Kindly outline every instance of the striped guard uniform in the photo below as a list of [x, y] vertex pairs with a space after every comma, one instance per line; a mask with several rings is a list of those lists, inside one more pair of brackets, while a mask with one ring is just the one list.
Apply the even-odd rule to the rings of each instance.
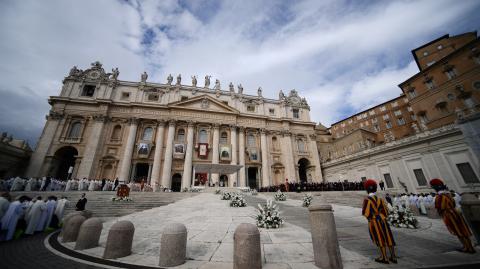
[[450, 193], [446, 192], [439, 192], [435, 199], [435, 207], [438, 211], [439, 214], [442, 218], [450, 233], [459, 237], [470, 237], [472, 234], [465, 220], [462, 215], [456, 211], [455, 206], [455, 202]]
[[370, 196], [370, 194], [363, 202], [362, 214], [367, 218], [370, 236], [373, 242], [379, 247], [388, 247], [395, 246], [394, 238], [386, 219], [388, 212], [386, 205], [384, 200], [374, 195]]

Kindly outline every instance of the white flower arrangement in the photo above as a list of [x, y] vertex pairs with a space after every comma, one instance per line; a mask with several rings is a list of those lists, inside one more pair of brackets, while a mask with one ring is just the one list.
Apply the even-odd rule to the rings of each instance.
[[122, 197], [116, 196], [118, 197], [113, 197], [112, 196], [111, 201], [115, 202], [117, 201], [130, 202], [134, 200], [126, 196]]
[[387, 218], [388, 223], [393, 226], [399, 228], [404, 228], [417, 229], [418, 227], [418, 221], [414, 216], [410, 209], [406, 208], [401, 205], [393, 207]]
[[258, 193], [256, 189], [252, 189], [251, 191], [251, 195], [255, 196], [255, 195], [259, 194]]
[[304, 207], [308, 207], [311, 203], [313, 199], [312, 195], [309, 193], [305, 194], [304, 194], [303, 198], [303, 202], [302, 206]]
[[221, 198], [221, 200], [230, 200], [232, 198], [232, 194], [228, 192], [223, 192]]
[[197, 188], [191, 188], [190, 187], [189, 192], [200, 192], [201, 189]]
[[283, 223], [283, 219], [281, 218], [276, 205], [274, 204], [272, 200], [268, 199], [266, 204], [262, 206], [262, 205], [258, 204], [259, 212], [257, 216], [257, 227], [269, 229], [272, 228], [272, 229], [279, 228]]
[[221, 190], [220, 189], [216, 189], [214, 193], [218, 195], [219, 194], [221, 194]]
[[287, 198], [286, 194], [282, 192], [280, 190], [278, 191], [274, 194], [274, 197], [275, 201], [286, 201], [287, 199]]
[[236, 193], [231, 196], [230, 207], [246, 207], [247, 205], [247, 204], [242, 194], [238, 193]]

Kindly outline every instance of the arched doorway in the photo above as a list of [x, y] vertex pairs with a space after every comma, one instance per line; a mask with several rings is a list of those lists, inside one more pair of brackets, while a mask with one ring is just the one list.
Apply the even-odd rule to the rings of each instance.
[[220, 187], [228, 187], [228, 176], [224, 175], [221, 175], [220, 178], [220, 183], [219, 181]]
[[300, 182], [307, 182], [307, 169], [310, 164], [309, 160], [305, 158], [302, 158], [298, 161], [299, 173]]
[[113, 180], [113, 166], [110, 164], [108, 164], [104, 166], [102, 174], [102, 178], [104, 178], [108, 179]]
[[178, 173], [175, 173], [172, 177], [171, 190], [174, 192], [179, 192], [181, 191], [181, 187], [182, 175]]
[[55, 177], [64, 180], [66, 180], [68, 176], [68, 171], [70, 167], [74, 167], [75, 165], [75, 156], [79, 155], [78, 154], [78, 151], [73, 147], [69, 146], [65, 146], [57, 150], [54, 155], [55, 163], [55, 168], [54, 173], [52, 173]]

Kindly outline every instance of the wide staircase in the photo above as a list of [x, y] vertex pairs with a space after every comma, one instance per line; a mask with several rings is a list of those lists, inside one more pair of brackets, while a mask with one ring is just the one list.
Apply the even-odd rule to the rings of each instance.
[[[302, 200], [305, 193], [309, 193], [317, 199], [319, 199], [323, 202], [330, 204], [337, 204], [350, 206], [355, 207], [362, 207], [363, 201], [367, 194], [365, 191], [334, 191], [314, 192], [310, 192], [306, 191], [308, 192], [303, 192], [299, 193], [295, 192], [287, 192], [288, 199]], [[274, 192], [264, 192], [260, 193], [267, 196], [271, 196], [273, 200]], [[379, 193], [379, 195], [383, 197], [383, 194]]]
[[[151, 192], [131, 192], [129, 197], [133, 201], [112, 201], [112, 197], [116, 197], [116, 192], [110, 191], [86, 191], [87, 204], [85, 209], [92, 211], [94, 216], [99, 217], [116, 217], [130, 214], [136, 212], [166, 205], [182, 199], [196, 195], [196, 193], [179, 193]], [[26, 195], [33, 198], [39, 196], [45, 199], [50, 196], [55, 196], [60, 199], [63, 195], [70, 201], [66, 209], [65, 214], [67, 214], [75, 210], [75, 206], [80, 197], [83, 192], [78, 191], [66, 192], [61, 191], [59, 192], [16, 192], [10, 193], [14, 196], [21, 195]]]

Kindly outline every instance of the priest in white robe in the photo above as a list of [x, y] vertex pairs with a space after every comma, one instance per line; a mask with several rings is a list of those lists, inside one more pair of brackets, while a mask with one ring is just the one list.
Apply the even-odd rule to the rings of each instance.
[[45, 228], [50, 227], [53, 215], [54, 215], [55, 208], [57, 203], [57, 199], [55, 196], [51, 196], [46, 203], [47, 211], [46, 209], [47, 215], [47, 219], [45, 224]]
[[[42, 216], [45, 216], [45, 217], [43, 217], [44, 222], [46, 220], [46, 205], [45, 203], [40, 196], [38, 196], [36, 201], [31, 207], [29, 212], [27, 216], [27, 228], [25, 232], [25, 234], [29, 235], [33, 235], [35, 231], [40, 231], [37, 229], [43, 226], [41, 222], [42, 221]], [[45, 214], [42, 213], [45, 212]]]
[[66, 205], [67, 207], [69, 203], [69, 201], [65, 198], [67, 197], [62, 197], [61, 199], [57, 201], [57, 205], [54, 213], [58, 220], [59, 224], [63, 222], [63, 218]]
[[27, 206], [27, 196], [22, 196], [17, 200], [11, 203], [6, 214], [5, 214], [1, 220], [1, 225], [2, 235], [4, 235], [3, 240], [7, 241], [12, 239], [16, 229], [19, 218], [20, 220], [24, 216]]

